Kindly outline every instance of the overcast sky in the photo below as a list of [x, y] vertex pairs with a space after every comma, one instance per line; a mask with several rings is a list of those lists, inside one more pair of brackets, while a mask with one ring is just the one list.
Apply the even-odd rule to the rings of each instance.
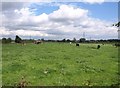
[[2, 18], [2, 25], [0, 28], [0, 36], [7, 37], [15, 38], [15, 35], [18, 35], [23, 38], [30, 38], [41, 39], [41, 38], [48, 39], [62, 39], [64, 38], [69, 39], [73, 39], [74, 37], [77, 39], [81, 39], [79, 38], [83, 37], [83, 33], [85, 33], [85, 38], [90, 39], [109, 39], [118, 38], [117, 32], [118, 28], [112, 26], [112, 24], [117, 22], [118, 20], [118, 2], [104, 2], [104, 0], [82, 0], [85, 2], [25, 2], [2, 2], [2, 13], [0, 13], [0, 15]]

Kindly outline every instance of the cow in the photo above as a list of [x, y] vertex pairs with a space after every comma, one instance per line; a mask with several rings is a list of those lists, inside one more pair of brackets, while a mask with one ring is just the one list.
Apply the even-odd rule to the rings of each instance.
[[76, 46], [79, 46], [79, 43], [76, 43]]
[[98, 45], [97, 48], [98, 50], [100, 47], [100, 45]]
[[26, 45], [27, 44], [23, 41], [21, 42], [22, 46]]
[[115, 45], [116, 47], [120, 47], [120, 43], [116, 43]]
[[43, 42], [38, 40], [33, 42], [35, 43], [33, 44], [39, 44]]

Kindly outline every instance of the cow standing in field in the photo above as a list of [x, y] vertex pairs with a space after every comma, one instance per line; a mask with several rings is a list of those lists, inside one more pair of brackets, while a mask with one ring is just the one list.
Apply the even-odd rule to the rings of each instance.
[[117, 44], [116, 42], [115, 47], [120, 47], [120, 44], [118, 42]]
[[76, 43], [76, 46], [79, 46], [79, 43]]
[[42, 43], [42, 41], [35, 41], [34, 44], [38, 44]]
[[97, 48], [98, 50], [100, 47], [100, 45], [98, 45]]
[[22, 46], [26, 45], [26, 43], [25, 42], [21, 42]]

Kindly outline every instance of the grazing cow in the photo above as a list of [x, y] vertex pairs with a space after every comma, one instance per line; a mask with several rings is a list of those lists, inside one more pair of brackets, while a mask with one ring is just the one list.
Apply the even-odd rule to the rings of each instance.
[[97, 48], [98, 50], [100, 47], [100, 45], [98, 45]]
[[25, 42], [21, 42], [22, 46], [26, 45], [26, 43]]
[[70, 46], [72, 43], [73, 42], [70, 42]]
[[116, 47], [120, 47], [120, 44], [118, 43], [115, 44]]
[[79, 46], [79, 43], [76, 43], [76, 46]]
[[42, 43], [42, 41], [38, 41], [40, 40], [36, 41], [35, 40], [34, 44], [38, 44]]

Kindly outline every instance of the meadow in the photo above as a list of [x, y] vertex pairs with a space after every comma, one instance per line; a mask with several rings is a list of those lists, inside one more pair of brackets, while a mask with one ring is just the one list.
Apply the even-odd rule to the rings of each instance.
[[50, 42], [52, 43], [45, 43], [36, 45], [34, 44], [30, 44], [30, 43], [23, 46], [20, 44], [3, 44], [2, 47], [2, 85], [10, 86], [18, 84], [22, 78], [23, 77], [26, 81], [28, 86], [68, 86], [66, 85], [73, 86], [110, 86], [113, 84], [117, 84], [118, 82], [118, 76], [120, 75], [118, 72], [118, 48], [115, 47], [110, 44], [101, 45], [101, 49], [96, 49], [97, 45], [98, 44], [82, 44], [78, 47], [75, 46], [75, 44], [63, 43], [54, 43]]

